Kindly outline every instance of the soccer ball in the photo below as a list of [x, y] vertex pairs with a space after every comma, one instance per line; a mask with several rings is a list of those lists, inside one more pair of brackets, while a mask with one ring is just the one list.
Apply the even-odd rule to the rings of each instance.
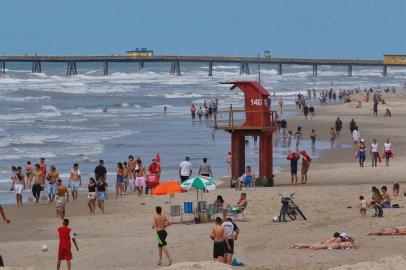
[[279, 221], [279, 217], [278, 216], [274, 216], [276, 217], [273, 217], [273, 222], [278, 222]]
[[48, 249], [47, 245], [43, 245], [42, 247], [42, 251], [45, 252], [49, 251], [48, 250]]

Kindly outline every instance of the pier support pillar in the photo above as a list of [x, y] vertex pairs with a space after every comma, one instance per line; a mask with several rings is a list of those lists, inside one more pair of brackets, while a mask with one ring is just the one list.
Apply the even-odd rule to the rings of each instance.
[[103, 64], [103, 75], [106, 76], [109, 74], [109, 65], [108, 61], [104, 61]]
[[352, 75], [352, 65], [348, 65], [348, 76], [351, 77]]
[[242, 62], [240, 65], [240, 75], [245, 75], [243, 74], [250, 75], [249, 64], [246, 62]]
[[318, 69], [318, 67], [315, 63], [313, 66], [313, 76], [316, 77], [317, 77]]
[[278, 64], [278, 75], [281, 76], [282, 74], [282, 64], [280, 64], [282, 63]]
[[179, 61], [173, 61], [171, 65], [171, 69], [170, 74], [172, 75], [176, 75], [181, 76], [180, 65]]
[[69, 61], [68, 63], [67, 61], [67, 66], [66, 75], [77, 75], [77, 71], [76, 62], [74, 61]]
[[144, 61], [139, 61], [138, 63], [139, 71], [142, 71], [144, 68]]
[[208, 76], [212, 76], [213, 74], [213, 62], [209, 62], [209, 69]]
[[387, 65], [384, 65], [383, 68], [383, 76], [387, 76]]
[[41, 63], [40, 61], [36, 60], [37, 61], [33, 61], [32, 64], [32, 73], [40, 73], [42, 72]]
[[0, 73], [4, 74], [5, 73], [6, 65], [6, 61], [0, 61]]

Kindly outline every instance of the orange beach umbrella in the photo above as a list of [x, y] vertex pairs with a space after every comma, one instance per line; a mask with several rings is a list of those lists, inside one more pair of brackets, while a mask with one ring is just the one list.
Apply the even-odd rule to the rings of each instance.
[[182, 192], [182, 188], [180, 186], [179, 182], [175, 181], [169, 181], [161, 183], [154, 188], [152, 192], [152, 195], [170, 195], [175, 193]]

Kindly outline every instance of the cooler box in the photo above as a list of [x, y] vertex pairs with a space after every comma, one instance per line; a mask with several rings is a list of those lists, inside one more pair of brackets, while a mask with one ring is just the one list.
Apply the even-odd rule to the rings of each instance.
[[151, 175], [146, 175], [146, 185], [148, 189], [152, 189], [158, 185], [159, 183], [160, 176], [156, 174], [149, 174]]

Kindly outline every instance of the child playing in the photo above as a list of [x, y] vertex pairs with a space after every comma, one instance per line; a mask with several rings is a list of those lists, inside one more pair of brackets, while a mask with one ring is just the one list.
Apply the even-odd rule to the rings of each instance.
[[335, 144], [335, 142], [337, 135], [336, 131], [334, 127], [331, 127], [330, 132], [331, 146], [332, 148]]
[[362, 218], [366, 218], [367, 200], [366, 202], [366, 199], [363, 197], [365, 196], [361, 196], [359, 197], [360, 203], [360, 210], [361, 216]]
[[396, 181], [393, 185], [393, 196], [398, 196], [400, 191], [400, 184], [397, 182]]

